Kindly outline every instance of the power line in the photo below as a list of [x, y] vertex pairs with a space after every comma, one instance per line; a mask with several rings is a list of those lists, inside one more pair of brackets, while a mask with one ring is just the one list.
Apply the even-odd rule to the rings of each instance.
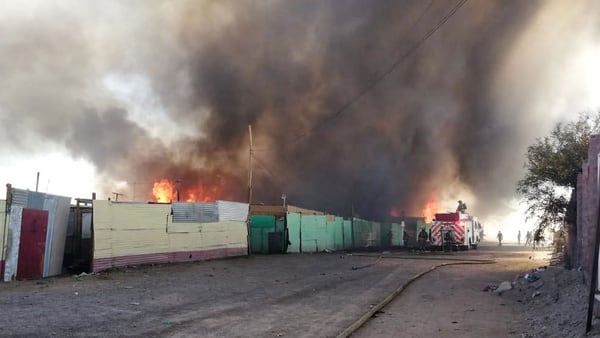
[[[418, 49], [434, 34], [461, 8], [466, 4], [468, 0], [460, 0], [457, 4], [452, 7], [447, 14], [442, 17], [431, 29], [418, 40], [403, 54], [395, 61], [382, 73], [371, 81], [361, 90], [343, 105], [331, 114], [322, 119], [321, 121], [297, 136], [290, 142], [288, 144], [296, 143], [328, 122], [340, 117], [350, 107], [359, 100], [367, 93], [391, 74], [395, 69]], [[418, 23], [431, 6], [432, 1], [425, 9], [411, 29]], [[260, 151], [267, 151], [272, 149], [266, 148], [256, 150]]]
[[[428, 39], [452, 17], [468, 0], [461, 0], [430, 30], [420, 39], [414, 44], [384, 72], [372, 81], [347, 102], [331, 115], [325, 118], [322, 122], [327, 122], [339, 117], [351, 106], [382, 81], [390, 74], [405, 60], [411, 55]], [[304, 137], [314, 130], [320, 127], [324, 123], [316, 124], [316, 125], [295, 139], [299, 139]]]

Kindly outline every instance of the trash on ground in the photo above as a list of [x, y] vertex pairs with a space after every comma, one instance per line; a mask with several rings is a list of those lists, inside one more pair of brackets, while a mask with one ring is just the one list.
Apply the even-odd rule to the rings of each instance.
[[512, 288], [512, 284], [508, 281], [503, 281], [498, 287], [497, 289], [492, 292], [497, 293], [501, 293], [505, 291], [511, 290]]
[[539, 275], [538, 275], [534, 273], [529, 273], [525, 275], [524, 278], [526, 280], [529, 282], [534, 282], [538, 280], [540, 278]]
[[486, 285], [482, 290], [483, 292], [492, 291], [496, 290], [498, 286], [493, 284], [488, 284], [490, 285]]

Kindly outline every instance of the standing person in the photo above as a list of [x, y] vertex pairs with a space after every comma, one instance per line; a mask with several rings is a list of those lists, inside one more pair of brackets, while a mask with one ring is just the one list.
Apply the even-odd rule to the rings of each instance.
[[534, 234], [533, 239], [533, 249], [535, 250], [537, 246], [539, 246], [540, 239], [541, 240], [543, 240], [543, 238], [542, 234], [541, 229], [537, 229]]
[[497, 236], [498, 242], [498, 246], [501, 247], [502, 245], [503, 234], [502, 234], [500, 230], [499, 229]]
[[527, 246], [531, 244], [532, 237], [531, 232], [532, 231], [527, 231], [526, 234], [526, 241], [524, 245], [525, 246]]
[[408, 244], [409, 236], [407, 232], [405, 231], [407, 230], [403, 230], [403, 240], [404, 246], [407, 246]]
[[466, 204], [461, 200], [458, 200], [458, 205], [456, 209], [456, 212], [463, 213], [465, 213], [467, 208]]
[[521, 233], [521, 232], [522, 231], [518, 230], [517, 239], [518, 239], [518, 243], [520, 246]]
[[426, 242], [428, 237], [428, 235], [424, 228], [422, 228], [418, 235], [419, 250], [421, 251], [425, 251]]

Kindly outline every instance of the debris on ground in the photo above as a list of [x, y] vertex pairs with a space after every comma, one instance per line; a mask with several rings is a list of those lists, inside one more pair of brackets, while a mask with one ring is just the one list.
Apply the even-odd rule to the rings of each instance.
[[496, 290], [498, 286], [494, 284], [489, 284], [485, 286], [482, 290], [483, 292], [492, 291]]
[[[521, 337], [600, 337], [600, 333], [585, 336], [585, 325], [587, 317], [587, 310], [589, 287], [583, 283], [583, 272], [576, 270], [569, 270], [556, 266], [543, 266], [528, 272], [513, 282], [512, 290], [503, 292], [501, 296], [515, 301], [523, 306], [523, 313], [528, 324], [528, 330], [522, 333]], [[596, 319], [593, 326], [600, 326], [600, 321]]]
[[529, 273], [524, 275], [524, 279], [528, 282], [534, 282], [538, 280], [540, 276], [534, 273]]
[[496, 293], [502, 294], [503, 292], [511, 290], [513, 288], [511, 282], [507, 281], [503, 281], [493, 292]]

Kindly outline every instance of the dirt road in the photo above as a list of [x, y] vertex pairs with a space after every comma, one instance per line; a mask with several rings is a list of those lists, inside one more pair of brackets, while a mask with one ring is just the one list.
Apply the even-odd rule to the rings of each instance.
[[547, 264], [548, 251], [535, 251], [514, 245], [506, 245], [501, 248], [492, 245], [482, 247], [476, 252], [470, 252], [459, 256], [466, 258], [472, 257], [493, 259], [497, 263], [484, 265], [458, 265], [439, 268], [417, 280], [412, 284], [380, 313], [357, 332], [352, 337], [389, 337], [393, 336], [414, 337], [522, 337], [522, 333], [527, 331], [527, 322], [521, 307], [512, 299], [507, 299], [500, 295], [482, 291], [484, 287], [490, 284], [498, 285], [502, 281], [513, 281], [517, 275], [521, 276], [529, 270]]
[[431, 273], [414, 284], [381, 315], [359, 332], [357, 336], [398, 336], [398, 331], [415, 336], [444, 332], [464, 336], [504, 336], [518, 333], [518, 319], [501, 299], [480, 291], [484, 285], [512, 277], [530, 267], [542, 264], [541, 257], [533, 261], [528, 259], [530, 252], [492, 251], [485, 247], [478, 251], [441, 256], [430, 254], [409, 254], [418, 259], [381, 258], [342, 254], [287, 255], [261, 256], [184, 264], [134, 268], [78, 277], [69, 276], [36, 281], [22, 281], [0, 284], [0, 335], [43, 336], [150, 336], [183, 337], [192, 336], [326, 337], [335, 336], [401, 284], [445, 258], [496, 258], [499, 264], [444, 268]]

